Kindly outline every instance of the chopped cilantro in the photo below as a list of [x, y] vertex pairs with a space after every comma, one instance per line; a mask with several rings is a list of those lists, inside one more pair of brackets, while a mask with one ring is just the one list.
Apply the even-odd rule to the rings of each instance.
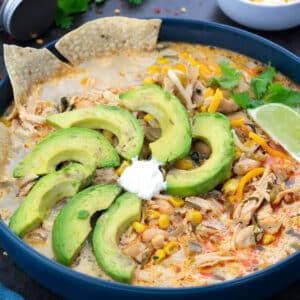
[[232, 88], [237, 86], [241, 77], [242, 73], [241, 72], [237, 72], [235, 68], [231, 66], [230, 66], [227, 62], [223, 61], [219, 63], [222, 72], [222, 76], [218, 78], [213, 77], [209, 82], [208, 85], [211, 86], [217, 85], [223, 88], [228, 89], [232, 89]]
[[130, 2], [128, 3], [134, 3], [132, 4], [138, 5], [142, 3], [142, 0], [127, 0]]
[[258, 99], [262, 99], [266, 93], [269, 86], [272, 82], [275, 74], [275, 68], [270, 65], [272, 64], [268, 64], [268, 69], [255, 78], [252, 78], [251, 81], [251, 88], [257, 100]]
[[[72, 26], [74, 18], [71, 14], [79, 13], [87, 11], [91, 3], [101, 4], [105, 2], [105, 0], [58, 0], [57, 3], [58, 3], [58, 7], [55, 19], [55, 24], [56, 26], [64, 29], [68, 29]], [[141, 4], [143, 0], [128, 0], [129, 3], [132, 3], [136, 5], [140, 5]]]
[[283, 87], [280, 83], [274, 83], [270, 85], [268, 90], [268, 94], [265, 98], [265, 102], [268, 103], [272, 102], [281, 103], [290, 106], [297, 106], [300, 102], [300, 92], [292, 89]]
[[58, 9], [56, 13], [55, 20], [55, 24], [56, 26], [64, 29], [68, 29], [72, 26], [73, 22], [73, 16], [68, 15], [64, 13], [61, 9]]
[[242, 109], [254, 108], [265, 104], [274, 102], [283, 104], [294, 107], [300, 104], [300, 92], [289, 88], [284, 87], [280, 82], [272, 83], [276, 72], [276, 69], [269, 64], [268, 69], [256, 77], [251, 79], [251, 89], [256, 99], [252, 98], [249, 93], [245, 92], [241, 93], [231, 93], [232, 98]]
[[76, 13], [83, 12], [87, 10], [89, 5], [89, 0], [58, 0], [58, 8], [59, 8], [64, 12], [69, 14], [70, 13]]
[[254, 108], [263, 104], [265, 103], [261, 100], [258, 100], [252, 99], [248, 93], [246, 92], [242, 92], [244, 93], [231, 93], [232, 100], [233, 99], [241, 108], [245, 109]]

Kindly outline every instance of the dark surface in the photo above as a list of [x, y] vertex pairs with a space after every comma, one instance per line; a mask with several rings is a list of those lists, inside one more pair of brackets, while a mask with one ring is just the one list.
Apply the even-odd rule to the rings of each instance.
[[[102, 16], [115, 15], [114, 9], [120, 9], [123, 16], [154, 17], [163, 17], [190, 18], [214, 21], [236, 26], [243, 28], [230, 20], [218, 9], [215, 0], [144, 0], [143, 5], [136, 7], [128, 6], [125, 2], [116, 0], [107, 0], [103, 6], [93, 7], [86, 13], [76, 16], [73, 28], [89, 20]], [[0, 282], [12, 289], [18, 292], [26, 299], [34, 300], [39, 299], [47, 300], [60, 298], [54, 295], [31, 279], [14, 264], [8, 255], [1, 255], [4, 250], [0, 249]], [[300, 27], [291, 30], [279, 32], [255, 32], [285, 47], [294, 53], [300, 56]], [[286, 299], [300, 299], [300, 281], [284, 291], [272, 298], [273, 300]], [[47, 43], [61, 36], [68, 31], [52, 28], [42, 37], [44, 43]], [[2, 43], [13, 43], [24, 46], [29, 46], [40, 47], [36, 40], [28, 43], [18, 43], [10, 38], [5, 33], [1, 32], [0, 37]], [[1, 48], [0, 74], [5, 74], [3, 63], [2, 54], [2, 46]], [[180, 11], [181, 7], [186, 7], [186, 14]], [[159, 14], [155, 12], [156, 7], [161, 9]]]

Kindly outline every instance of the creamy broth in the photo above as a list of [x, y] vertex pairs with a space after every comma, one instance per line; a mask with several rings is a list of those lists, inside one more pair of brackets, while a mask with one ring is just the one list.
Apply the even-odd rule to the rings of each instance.
[[[238, 211], [242, 203], [232, 200], [222, 186], [198, 197], [187, 197], [184, 205], [175, 206], [170, 201], [170, 196], [163, 194], [154, 196], [152, 200], [143, 202], [143, 214], [141, 222], [158, 232], [165, 231], [164, 245], [170, 242], [175, 242], [178, 248], [159, 263], [153, 261], [152, 258], [158, 246], [143, 235], [134, 231], [132, 226], [122, 235], [119, 246], [124, 253], [134, 258], [137, 265], [132, 284], [140, 285], [178, 287], [205, 285], [244, 276], [267, 267], [283, 259], [300, 248], [300, 242], [298, 238], [300, 222], [300, 204], [297, 194], [291, 200], [283, 199], [279, 205], [273, 207], [267, 200], [255, 212], [255, 218], [266, 226], [271, 226], [273, 230], [264, 229], [263, 236], [269, 236], [272, 242], [263, 241], [263, 237], [248, 246], [240, 246], [237, 240], [244, 228], [239, 227], [240, 218]], [[208, 83], [211, 78], [221, 76], [219, 62], [224, 60], [243, 74], [236, 92], [249, 91], [250, 81], [268, 67], [250, 58], [227, 50], [207, 46], [178, 43], [159, 43], [156, 51], [140, 53], [130, 52], [117, 53], [80, 64], [75, 71], [61, 78], [54, 78], [43, 84], [37, 85], [31, 92], [25, 112], [12, 120], [8, 128], [11, 139], [8, 160], [0, 181], [1, 194], [0, 207], [1, 218], [8, 224], [10, 215], [15, 211], [30, 189], [36, 179], [12, 179], [12, 170], [35, 145], [54, 129], [45, 123], [45, 117], [60, 112], [60, 100], [65, 96], [74, 109], [92, 106], [98, 103], [109, 105], [120, 105], [118, 94], [150, 81], [158, 84], [177, 96], [185, 103], [182, 96], [174, 84], [167, 76], [169, 70], [175, 70], [187, 92], [191, 95], [193, 108], [187, 108], [191, 118], [197, 112], [205, 111], [213, 99]], [[247, 188], [244, 197], [250, 197], [259, 188], [270, 194], [269, 185], [282, 184], [281, 190], [300, 185], [299, 164], [291, 158], [285, 161], [283, 166], [281, 161], [268, 155], [258, 146], [256, 152], [251, 157], [255, 165], [270, 169], [263, 176], [254, 178]], [[39, 227], [26, 234], [24, 241], [49, 258], [55, 259], [51, 242], [53, 221], [68, 199], [63, 199], [52, 211]], [[94, 256], [89, 238], [84, 245], [79, 255], [70, 267], [75, 270], [93, 276], [111, 280], [99, 267]], [[231, 120], [244, 118], [255, 127], [256, 132], [277, 149], [284, 151], [266, 136], [230, 98], [229, 92], [223, 89], [224, 102], [219, 105], [219, 110]], [[92, 184], [107, 183], [116, 183], [119, 177], [113, 168], [99, 170]], [[145, 119], [145, 113], [134, 113], [145, 129], [146, 143], [160, 135]], [[157, 218], [148, 219], [149, 210], [169, 215], [170, 226], [164, 230], [159, 228]], [[236, 156], [232, 177], [238, 181], [245, 173], [234, 171], [238, 163], [242, 162], [242, 155], [249, 157], [236, 147]], [[280, 82], [285, 86], [299, 90], [300, 88], [283, 75], [277, 72], [274, 80]], [[201, 212], [202, 222], [196, 225], [188, 221], [188, 215], [195, 210]], [[234, 128], [240, 139], [251, 146], [246, 137], [249, 127]], [[143, 159], [150, 159], [149, 151], [144, 147]], [[203, 145], [193, 143], [192, 150], [196, 152], [199, 146], [203, 151]], [[256, 226], [253, 220], [253, 213], [247, 226]]]

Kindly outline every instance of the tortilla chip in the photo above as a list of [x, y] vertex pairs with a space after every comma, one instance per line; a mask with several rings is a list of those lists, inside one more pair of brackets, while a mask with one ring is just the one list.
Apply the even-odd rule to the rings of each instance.
[[67, 34], [58, 41], [55, 46], [58, 51], [70, 62], [74, 65], [86, 60], [97, 57], [106, 52], [110, 52], [118, 50], [132, 49], [151, 50], [155, 48], [161, 23], [161, 20], [157, 19], [144, 20], [122, 17], [105, 17], [87, 23], [75, 30]]
[[1, 171], [3, 166], [6, 162], [8, 153], [9, 142], [10, 142], [8, 129], [7, 128], [4, 124], [0, 122], [0, 145], [1, 143], [0, 152], [0, 169]]
[[69, 66], [61, 61], [47, 49], [38, 49], [26, 47], [27, 48], [20, 47], [13, 45], [4, 45], [4, 57], [5, 65], [13, 88], [15, 104], [22, 103], [22, 99], [26, 98], [32, 87], [34, 85], [49, 79], [49, 77], [59, 73], [66, 69], [70, 68]]

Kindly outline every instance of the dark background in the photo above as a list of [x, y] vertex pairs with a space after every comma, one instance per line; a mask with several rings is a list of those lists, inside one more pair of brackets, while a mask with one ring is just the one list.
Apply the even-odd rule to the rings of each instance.
[[[169, 17], [189, 19], [196, 19], [213, 21], [227, 24], [246, 29], [244, 27], [237, 24], [226, 17], [217, 6], [216, 0], [144, 0], [142, 5], [138, 6], [128, 5], [127, 1], [111, 0], [106, 0], [105, 4], [99, 6], [91, 5], [89, 11], [75, 16], [75, 22], [71, 29], [76, 27], [89, 20], [104, 16], [111, 16], [115, 15], [115, 9], [120, 9], [120, 16], [143, 17]], [[50, 292], [38, 284], [17, 267], [7, 254], [3, 255], [4, 250], [0, 248], [0, 282], [22, 295], [25, 299], [34, 300], [57, 300], [61, 299]], [[252, 30], [251, 31], [261, 35], [283, 46], [294, 53], [300, 56], [300, 26], [293, 29], [279, 32], [259, 32]], [[0, 32], [0, 39], [1, 43], [11, 43], [25, 46], [40, 47], [49, 42], [58, 38], [69, 30], [58, 29], [53, 26], [42, 36], [38, 39], [25, 43], [19, 43], [3, 32]], [[276, 300], [289, 299], [293, 300], [300, 299], [300, 280], [271, 299]], [[5, 75], [5, 70], [3, 62], [2, 47], [0, 48], [0, 71], [1, 77]], [[185, 13], [181, 11], [182, 6], [186, 9]], [[299, 273], [299, 270], [294, 271]]]

